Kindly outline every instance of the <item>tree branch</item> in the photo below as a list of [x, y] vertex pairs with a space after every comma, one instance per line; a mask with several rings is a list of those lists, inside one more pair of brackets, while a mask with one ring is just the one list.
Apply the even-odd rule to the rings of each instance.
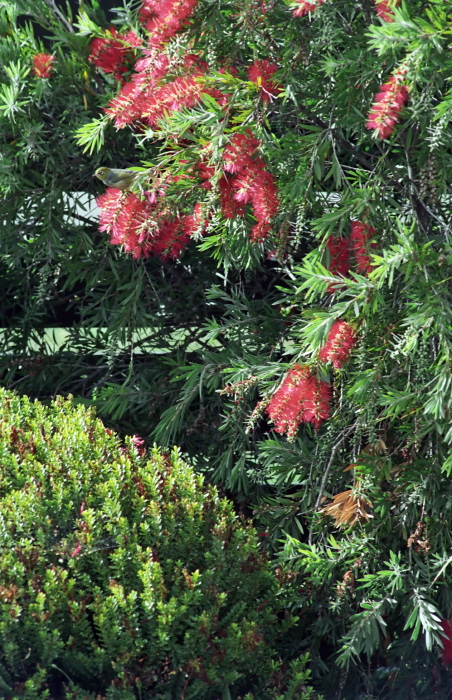
[[[319, 493], [314, 507], [314, 512], [317, 512], [318, 508], [319, 508], [330, 470], [337, 452], [341, 445], [349, 435], [355, 428], [355, 423], [353, 425], [343, 431], [341, 437], [335, 444], [332, 449], [330, 457], [325, 469], [320, 487]], [[311, 529], [309, 535], [309, 544], [312, 545], [312, 538], [313, 534]]]
[[370, 160], [364, 155], [352, 144], [336, 129], [328, 124], [311, 112], [308, 108], [301, 104], [300, 107], [306, 115], [313, 123], [326, 131], [330, 131], [346, 150], [350, 153], [360, 162], [362, 166], [369, 170], [373, 170], [374, 167]]
[[71, 23], [69, 22], [56, 5], [55, 0], [44, 0], [45, 3], [58, 19], [66, 28], [69, 32], [74, 33], [74, 29]]

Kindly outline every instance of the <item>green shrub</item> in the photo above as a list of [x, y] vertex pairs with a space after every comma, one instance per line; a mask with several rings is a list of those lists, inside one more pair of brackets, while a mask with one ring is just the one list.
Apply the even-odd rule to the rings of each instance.
[[169, 456], [154, 448], [148, 458], [132, 438], [126, 439], [126, 446], [89, 411], [59, 398], [50, 408], [0, 390], [0, 604], [0, 690], [9, 698], [193, 698], [312, 697], [303, 684], [307, 676], [304, 657], [289, 670], [278, 660], [274, 647], [294, 621], [283, 613], [277, 583], [259, 546], [253, 526], [235, 516], [232, 505], [191, 470], [175, 449]]

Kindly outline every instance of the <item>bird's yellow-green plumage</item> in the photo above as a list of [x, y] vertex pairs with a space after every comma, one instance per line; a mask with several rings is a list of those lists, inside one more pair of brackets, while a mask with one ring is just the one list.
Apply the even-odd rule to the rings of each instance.
[[100, 179], [106, 185], [111, 188], [122, 190], [130, 189], [136, 180], [140, 173], [126, 169], [117, 169], [105, 167], [100, 167], [95, 171], [94, 176]]

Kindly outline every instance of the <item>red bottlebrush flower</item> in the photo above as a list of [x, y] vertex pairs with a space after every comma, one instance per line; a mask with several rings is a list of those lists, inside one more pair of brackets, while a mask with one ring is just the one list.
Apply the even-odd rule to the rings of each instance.
[[376, 12], [381, 19], [386, 22], [393, 22], [394, 20], [393, 8], [399, 5], [402, 0], [375, 0]]
[[[327, 241], [327, 247], [329, 258], [329, 269], [333, 275], [347, 277], [350, 270], [350, 242], [346, 239], [330, 236]], [[333, 293], [342, 287], [340, 284], [330, 284], [327, 290], [329, 293]]]
[[126, 45], [126, 51], [129, 47], [136, 48], [143, 46], [143, 41], [133, 30], [129, 30], [127, 33], [119, 37]]
[[105, 73], [112, 73], [120, 81], [127, 69], [126, 62], [132, 55], [130, 49], [141, 45], [142, 41], [133, 31], [129, 31], [126, 35], [119, 35], [113, 26], [108, 29], [110, 36], [103, 38], [95, 38], [90, 45], [90, 53], [87, 59], [99, 68]]
[[175, 259], [179, 258], [182, 252], [187, 246], [191, 237], [198, 233], [203, 234], [207, 223], [207, 219], [203, 213], [202, 207], [201, 203], [197, 203], [195, 207], [192, 215], [178, 216], [170, 220], [163, 220], [158, 223], [158, 229], [152, 241], [152, 253], [164, 260]]
[[240, 171], [239, 175], [233, 181], [232, 186], [236, 191], [234, 197], [237, 201], [243, 204], [252, 203], [253, 213], [257, 220], [257, 224], [253, 228], [251, 235], [251, 239], [255, 242], [261, 241], [267, 237], [270, 230], [271, 221], [276, 214], [278, 209], [278, 202], [276, 185], [273, 176], [269, 172], [265, 170], [265, 162], [259, 158], [254, 160], [251, 160], [247, 168]]
[[152, 245], [152, 253], [165, 261], [179, 258], [181, 253], [186, 247], [190, 239], [190, 232], [187, 230], [189, 223], [187, 219], [192, 217], [175, 217], [175, 219], [160, 221], [158, 225], [158, 231]]
[[269, 102], [276, 97], [278, 92], [282, 89], [280, 83], [271, 77], [278, 71], [278, 66], [266, 60], [257, 60], [249, 67], [247, 71], [249, 79], [258, 85], [263, 102]]
[[153, 127], [165, 113], [191, 107], [198, 103], [202, 93], [206, 92], [215, 97], [224, 98], [218, 91], [205, 87], [196, 79], [203, 75], [208, 66], [195, 54], [184, 55], [184, 64], [182, 68], [185, 74], [162, 84], [162, 78], [167, 78], [170, 67], [170, 61], [167, 55], [160, 50], [154, 48], [144, 50], [145, 57], [137, 61], [135, 65], [135, 73], [132, 77], [131, 81], [123, 86], [116, 98], [112, 99], [105, 112], [115, 119], [115, 124], [119, 129], [134, 121], [144, 119]]
[[48, 79], [53, 69], [53, 65], [52, 65], [55, 60], [55, 56], [44, 53], [34, 55], [32, 60], [33, 66], [33, 71], [36, 76], [42, 79]]
[[211, 190], [212, 186], [211, 180], [215, 174], [215, 167], [207, 164], [205, 161], [200, 161], [196, 166], [196, 170], [200, 178], [203, 182], [200, 186], [204, 189]]
[[252, 197], [252, 191], [248, 192], [249, 188], [252, 188], [257, 179], [267, 172], [265, 162], [261, 157], [256, 157], [249, 160], [244, 167], [241, 167], [237, 174], [238, 176], [236, 179], [237, 199], [243, 201], [250, 202]]
[[159, 15], [159, 9], [160, 0], [142, 0], [142, 5], [138, 12], [138, 18], [140, 22], [144, 25], [151, 19]]
[[369, 113], [366, 128], [371, 129], [375, 129], [379, 138], [386, 139], [393, 131], [395, 126], [398, 122], [400, 113], [408, 98], [408, 88], [402, 82], [406, 73], [406, 69], [402, 69], [390, 77], [388, 81], [380, 87], [380, 92], [375, 95], [374, 102]]
[[194, 74], [203, 73], [207, 73], [209, 68], [208, 64], [203, 60], [202, 60], [198, 54], [194, 53], [185, 53], [183, 56], [183, 68], [184, 74], [190, 75]]
[[295, 365], [286, 375], [282, 383], [273, 396], [266, 409], [267, 413], [275, 425], [276, 431], [282, 434], [287, 433], [289, 437], [293, 437], [302, 421], [306, 391], [306, 385], [311, 375], [309, 368]]
[[148, 15], [145, 26], [150, 35], [148, 43], [152, 46], [160, 46], [172, 38], [179, 30], [183, 28], [187, 20], [197, 5], [198, 0], [160, 0], [157, 2], [150, 2], [147, 0], [140, 12], [140, 19]]
[[333, 323], [328, 336], [326, 344], [321, 350], [319, 354], [319, 360], [323, 362], [332, 361], [334, 369], [339, 369], [346, 362], [357, 339], [355, 331], [353, 327], [350, 323], [341, 320]]
[[256, 178], [256, 175], [254, 166], [254, 162], [250, 158], [250, 163], [247, 169], [241, 171], [240, 174], [235, 177], [232, 182], [235, 190], [234, 198], [241, 204], [247, 204], [251, 202], [252, 198], [252, 188]]
[[238, 72], [237, 68], [233, 65], [231, 65], [229, 61], [231, 59], [227, 59], [223, 61], [222, 61], [224, 65], [220, 68], [219, 73], [223, 74], [227, 73], [235, 77], [238, 77]]
[[315, 428], [319, 428], [322, 423], [330, 416], [331, 409], [330, 405], [331, 401], [331, 387], [328, 383], [318, 379], [314, 374], [310, 382], [310, 397], [308, 393], [305, 401], [305, 405], [303, 413], [303, 421], [312, 423]]
[[441, 656], [443, 664], [447, 666], [452, 663], [452, 620], [442, 620], [441, 624], [445, 636], [442, 636], [443, 647]]
[[310, 12], [314, 12], [325, 0], [314, 0], [310, 2], [307, 0], [296, 0], [297, 5], [293, 11], [293, 15], [296, 17], [300, 17], [305, 15]]
[[152, 83], [152, 85], [165, 76], [169, 67], [169, 60], [168, 55], [155, 49], [144, 49], [143, 51], [144, 57], [137, 61], [134, 68], [137, 74], [134, 77], [136, 86], [140, 86], [144, 83], [146, 85]]
[[202, 204], [199, 202], [195, 205], [194, 210], [192, 215], [188, 215], [184, 217], [184, 228], [187, 235], [191, 237], [197, 234], [204, 234], [208, 223], [208, 219], [203, 211]]
[[252, 133], [249, 129], [244, 133], [235, 133], [230, 142], [225, 148], [222, 155], [224, 162], [224, 170], [231, 173], [238, 173], [248, 168], [253, 162], [252, 157], [260, 145], [260, 142]]
[[311, 422], [315, 427], [319, 427], [323, 421], [329, 417], [330, 409], [331, 390], [330, 385], [319, 380], [309, 367], [303, 367], [295, 364], [292, 369], [287, 373], [281, 385], [275, 393], [267, 407], [266, 411], [275, 425], [276, 431], [282, 434], [286, 433], [289, 438], [294, 437], [300, 424], [304, 422]]
[[125, 192], [111, 188], [108, 188], [105, 193], [98, 197], [96, 201], [97, 206], [100, 207], [99, 228], [100, 231], [110, 231], [113, 227], [118, 216], [122, 205], [126, 197]]
[[146, 258], [151, 253], [165, 260], [178, 258], [187, 245], [191, 237], [204, 228], [207, 223], [200, 204], [196, 205], [193, 215], [179, 216], [172, 219], [163, 219], [162, 215], [158, 215], [155, 207], [156, 199], [153, 192], [152, 197], [142, 200], [133, 194], [109, 188], [103, 195], [97, 199], [97, 203], [101, 210], [100, 215], [99, 230], [107, 232], [110, 236], [110, 243], [116, 245], [123, 245], [125, 252], [132, 254], [135, 259], [144, 254]]
[[254, 243], [259, 243], [263, 241], [267, 238], [269, 234], [271, 229], [271, 225], [265, 221], [261, 221], [254, 225], [251, 231], [250, 240]]
[[368, 274], [372, 268], [370, 261], [369, 251], [376, 248], [376, 243], [370, 240], [375, 234], [376, 232], [374, 228], [361, 222], [354, 221], [351, 225], [351, 233], [350, 238], [351, 244], [355, 257], [358, 271], [364, 274]]
[[188, 77], [181, 76], [159, 88], [158, 88], [143, 101], [142, 111], [142, 115], [151, 126], [155, 126], [160, 118], [164, 116], [165, 112], [179, 111], [185, 108], [191, 108], [199, 102], [201, 94], [208, 91], [202, 84], [195, 79], [200, 75]]
[[141, 118], [146, 100], [157, 88], [157, 84], [167, 73], [169, 65], [168, 55], [154, 50], [144, 50], [145, 57], [136, 62], [135, 67], [136, 72], [129, 83], [124, 84], [117, 96], [111, 101], [105, 110], [107, 114], [114, 118], [116, 128], [122, 128], [132, 122]]
[[251, 238], [255, 243], [264, 240], [269, 234], [272, 220], [276, 215], [278, 208], [278, 199], [276, 185], [272, 174], [267, 171], [261, 170], [257, 175], [251, 187], [251, 201], [254, 215], [257, 220], [257, 224], [252, 228]]
[[267, 237], [270, 230], [271, 221], [277, 212], [278, 206], [277, 190], [273, 176], [267, 171], [264, 161], [260, 158], [252, 157], [261, 143], [253, 135], [249, 129], [246, 133], [234, 135], [230, 143], [223, 151], [224, 170], [233, 173], [238, 173], [236, 177], [229, 180], [223, 177], [220, 183], [220, 192], [223, 214], [226, 218], [231, 218], [235, 215], [243, 212], [231, 205], [230, 199], [231, 189], [235, 191], [233, 198], [241, 205], [251, 203], [257, 223], [253, 228], [250, 238], [255, 242], [261, 241]]
[[110, 117], [114, 119], [115, 127], [122, 128], [136, 120], [139, 120], [142, 113], [143, 94], [139, 91], [132, 81], [123, 85], [119, 93], [109, 104], [104, 110]]
[[234, 218], [236, 215], [243, 216], [245, 210], [243, 206], [239, 203], [235, 197], [234, 182], [235, 178], [224, 176], [218, 182], [219, 189], [220, 203], [223, 217], [230, 219]]
[[132, 254], [134, 258], [139, 258], [143, 253], [147, 258], [152, 248], [154, 231], [151, 225], [152, 208], [147, 202], [140, 199], [132, 193], [125, 194], [121, 191], [108, 188], [105, 193], [97, 199], [97, 204], [101, 209], [99, 227], [99, 231], [106, 231], [110, 236], [110, 243], [124, 246], [125, 251]]

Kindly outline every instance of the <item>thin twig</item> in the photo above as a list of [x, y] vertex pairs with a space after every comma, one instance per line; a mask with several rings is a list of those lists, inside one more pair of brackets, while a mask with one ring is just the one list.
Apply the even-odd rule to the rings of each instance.
[[62, 24], [66, 27], [69, 32], [74, 33], [74, 29], [71, 23], [65, 17], [57, 6], [54, 0], [44, 0], [45, 4], [49, 7]]
[[[319, 508], [330, 470], [337, 452], [339, 448], [351, 432], [355, 429], [356, 425], [354, 424], [348, 428], [349, 429], [344, 430], [341, 437], [335, 444], [332, 449], [330, 457], [325, 469], [320, 487], [319, 493], [314, 507], [314, 512], [316, 512]], [[312, 545], [312, 536], [313, 534], [311, 529], [309, 536], [309, 544]]]
[[299, 105], [301, 109], [312, 122], [324, 130], [330, 132], [342, 145], [350, 153], [355, 157], [362, 166], [368, 170], [373, 171], [374, 167], [373, 163], [351, 143], [334, 127], [330, 127], [328, 123], [319, 118], [308, 108], [304, 105]]

